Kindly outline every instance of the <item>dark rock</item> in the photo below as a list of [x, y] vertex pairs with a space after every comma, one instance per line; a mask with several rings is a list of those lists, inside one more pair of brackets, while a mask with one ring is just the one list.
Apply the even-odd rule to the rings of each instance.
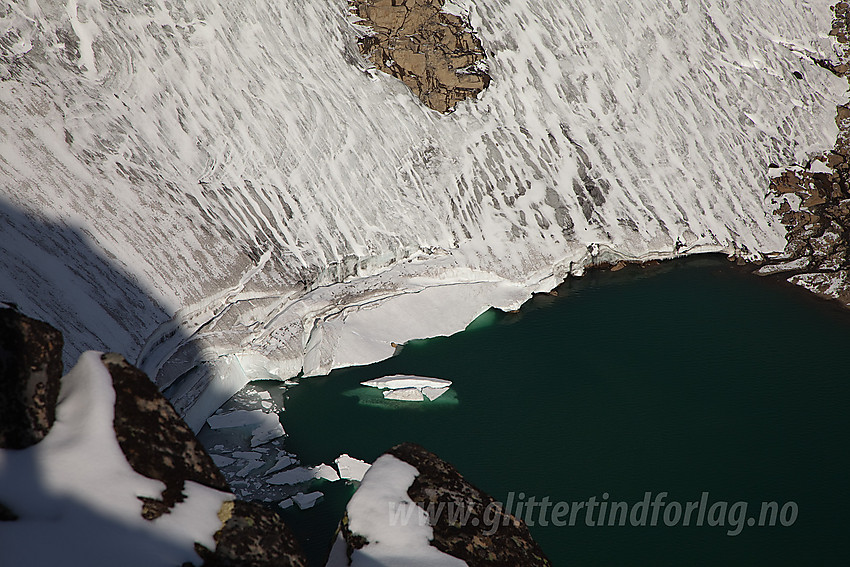
[[111, 374], [116, 395], [114, 425], [117, 440], [129, 463], [135, 471], [147, 477], [161, 481], [166, 485], [160, 500], [143, 499], [142, 515], [148, 519], [154, 519], [170, 511], [174, 504], [184, 500], [183, 488], [186, 481], [193, 481], [212, 488], [229, 492], [230, 490], [224, 477], [193, 433], [146, 374], [129, 364], [121, 355], [112, 353], [103, 355], [102, 360]]
[[224, 504], [218, 515], [224, 525], [214, 536], [216, 544], [215, 553], [196, 543], [196, 551], [204, 561], [203, 567], [306, 567], [307, 563], [294, 537], [281, 518], [275, 511], [253, 502], [233, 501]]
[[[779, 176], [772, 178], [770, 189], [778, 205], [774, 212], [785, 226], [787, 243], [783, 259], [767, 259], [767, 268], [760, 273], [784, 278], [826, 298], [839, 300], [845, 307], [850, 307], [850, 203], [850, 107], [842, 105], [836, 108], [836, 122], [838, 133], [834, 147], [812, 158], [811, 162], [785, 169]], [[836, 64], [815, 60], [820, 65], [850, 81], [850, 4], [838, 1], [832, 8], [834, 16], [830, 33], [842, 47], [835, 52], [839, 60]], [[799, 197], [800, 207], [792, 207], [786, 197], [789, 193]], [[805, 261], [787, 269], [783, 266], [794, 260]], [[822, 162], [818, 168], [809, 168], [815, 160]]]
[[[114, 426], [119, 445], [133, 469], [144, 476], [161, 481], [166, 485], [159, 500], [143, 498], [142, 515], [150, 521], [169, 512], [175, 504], [184, 500], [183, 488], [187, 480], [230, 493], [225, 479], [196, 437], [167, 400], [144, 373], [131, 365], [120, 354], [104, 354], [102, 360], [111, 375], [116, 396]], [[195, 547], [205, 567], [227, 567], [306, 566], [306, 561], [294, 537], [276, 512], [256, 503], [232, 500], [224, 503], [218, 514], [223, 526], [214, 536], [216, 547], [213, 552], [198, 543]]]
[[[386, 453], [415, 467], [420, 472], [406, 493], [412, 501], [429, 514], [433, 533], [432, 545], [442, 552], [465, 561], [471, 567], [549, 567], [551, 563], [534, 540], [523, 521], [505, 512], [501, 504], [465, 480], [453, 466], [416, 444], [404, 443], [393, 448]], [[345, 542], [349, 559], [354, 550], [364, 548], [369, 542], [349, 529], [347, 514], [341, 523], [339, 532]], [[453, 509], [463, 508], [466, 522], [456, 521], [459, 516], [435, 511]], [[450, 523], [449, 516], [454, 516], [454, 523]]]
[[13, 309], [0, 309], [0, 448], [23, 449], [36, 443], [46, 436], [55, 421], [55, 410], [63, 368], [62, 361], [63, 338], [60, 332], [48, 324], [25, 316]]
[[[435, 536], [431, 544], [441, 551], [465, 561], [470, 567], [489, 566], [549, 566], [550, 562], [533, 538], [524, 522], [505, 512], [492, 497], [467, 482], [453, 466], [416, 444], [404, 443], [391, 449], [387, 453], [416, 467], [419, 473], [407, 493], [415, 503], [424, 508], [438, 509], [438, 503], [461, 503], [472, 513], [466, 523], [449, 524], [448, 514], [443, 514], [431, 522]], [[499, 527], [495, 531], [486, 527], [495, 525]]]

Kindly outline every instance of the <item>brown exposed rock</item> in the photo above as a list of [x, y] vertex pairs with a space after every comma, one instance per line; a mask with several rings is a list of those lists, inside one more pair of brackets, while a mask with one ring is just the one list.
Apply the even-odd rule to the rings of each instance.
[[45, 437], [55, 421], [55, 411], [63, 368], [62, 363], [63, 338], [60, 332], [48, 324], [25, 316], [13, 309], [0, 309], [0, 448], [23, 449], [36, 443]]
[[203, 567], [306, 567], [307, 563], [293, 535], [276, 512], [257, 503], [240, 501], [225, 502], [218, 514], [224, 525], [214, 536], [216, 544], [216, 551], [212, 552], [200, 544], [196, 544], [196, 551], [204, 560]]
[[406, 84], [426, 106], [443, 113], [451, 112], [457, 103], [467, 98], [476, 96], [489, 85], [490, 77], [484, 70], [485, 53], [481, 44], [468, 23], [463, 18], [442, 11], [443, 0], [350, 0], [351, 9], [360, 19], [357, 23], [371, 28], [374, 34], [359, 40], [361, 52], [380, 70], [397, 78]]
[[184, 500], [183, 490], [186, 481], [192, 481], [223, 491], [230, 491], [224, 477], [193, 433], [153, 383], [143, 372], [129, 364], [121, 355], [111, 353], [103, 355], [102, 360], [111, 374], [116, 395], [114, 425], [117, 440], [129, 463], [136, 472], [150, 478], [162, 481], [166, 486], [162, 493], [161, 500], [143, 499], [143, 516], [148, 519], [154, 519], [170, 511], [174, 504]]
[[[823, 296], [838, 300], [850, 307], [850, 197], [850, 107], [842, 105], [837, 107], [836, 118], [839, 133], [833, 149], [813, 158], [809, 163], [787, 169], [771, 181], [771, 192], [779, 198], [794, 193], [799, 199], [799, 206], [792, 207], [787, 198], [782, 200], [774, 213], [780, 217], [787, 230], [786, 258], [780, 261], [768, 262], [768, 269], [762, 269], [761, 273], [785, 272], [784, 278], [791, 274], [789, 280]], [[847, 2], [840, 2], [832, 7], [834, 17], [830, 34], [839, 42], [839, 62], [827, 64], [817, 62], [839, 76], [850, 79], [850, 7]], [[811, 167], [816, 162], [821, 162], [821, 167]], [[777, 269], [787, 265], [788, 269]]]

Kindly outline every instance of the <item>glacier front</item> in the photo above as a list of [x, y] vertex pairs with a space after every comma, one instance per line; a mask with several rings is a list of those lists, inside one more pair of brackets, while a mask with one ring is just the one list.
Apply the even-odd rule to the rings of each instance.
[[833, 145], [835, 105], [847, 99], [843, 82], [815, 64], [834, 57], [828, 2], [787, 0], [572, 0], [453, 0], [447, 8], [469, 19], [488, 56], [489, 88], [447, 116], [428, 109], [400, 82], [369, 67], [356, 46], [365, 29], [354, 24], [345, 1], [97, 0], [0, 0], [0, 298], [64, 331], [70, 360], [89, 347], [123, 352], [156, 380], [195, 429], [226, 399], [250, 379], [320, 374], [338, 366], [372, 362], [393, 354], [396, 342], [459, 331], [490, 305], [509, 309], [597, 261], [661, 258], [711, 250], [753, 258], [784, 249], [784, 227], [771, 215], [767, 168], [798, 162]]

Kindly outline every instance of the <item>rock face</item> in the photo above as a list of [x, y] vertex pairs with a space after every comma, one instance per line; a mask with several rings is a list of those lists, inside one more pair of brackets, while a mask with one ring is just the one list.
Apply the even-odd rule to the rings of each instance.
[[[839, 105], [835, 119], [839, 132], [834, 148], [812, 158], [809, 162], [786, 170], [772, 180], [771, 188], [780, 206], [775, 211], [787, 228], [785, 258], [779, 263], [773, 263], [760, 269], [761, 274], [783, 273], [788, 280], [822, 296], [838, 300], [850, 308], [850, 189], [850, 106]], [[843, 78], [850, 80], [850, 4], [840, 1], [833, 8], [834, 18], [830, 35], [835, 37], [839, 45], [840, 63], [818, 60], [817, 63]]]
[[[231, 492], [223, 476], [192, 432], [148, 377], [117, 354], [105, 354], [100, 358], [110, 374], [115, 393], [114, 426], [116, 439], [129, 464], [138, 473], [166, 484], [160, 499], [142, 499], [141, 515], [150, 522], [170, 512], [174, 505], [185, 500], [185, 482], [191, 481], [225, 492]], [[55, 418], [62, 371], [63, 335], [48, 324], [26, 317], [11, 309], [1, 309], [0, 314], [0, 449], [23, 449], [38, 442], [47, 435]], [[276, 512], [256, 503], [234, 500], [225, 501], [218, 514], [223, 527], [214, 534], [215, 550], [210, 550], [197, 543], [195, 549], [206, 567], [237, 567], [306, 566], [306, 561], [291, 533]], [[16, 512], [0, 502], [0, 522], [19, 520]]]
[[292, 534], [276, 512], [257, 503], [238, 501], [225, 503], [218, 515], [224, 524], [223, 528], [215, 534], [216, 548], [214, 553], [200, 545], [196, 546], [196, 551], [204, 560], [203, 567], [277, 567], [281, 566], [304, 567], [306, 562]]
[[369, 26], [375, 34], [359, 40], [360, 50], [378, 69], [399, 79], [411, 89], [426, 106], [443, 113], [450, 112], [458, 102], [476, 95], [488, 87], [491, 78], [485, 71], [485, 54], [480, 41], [461, 17], [441, 11], [444, 0], [351, 0], [352, 9], [360, 19], [359, 24]]
[[103, 355], [102, 359], [112, 378], [116, 396], [114, 426], [116, 436], [123, 453], [134, 470], [147, 477], [162, 481], [166, 485], [161, 500], [144, 499], [143, 516], [148, 519], [154, 519], [169, 511], [176, 503], [184, 500], [183, 489], [186, 481], [193, 481], [219, 490], [230, 491], [224, 477], [193, 433], [178, 415], [172, 406], [143, 372], [129, 364], [120, 354], [111, 353]]
[[22, 449], [34, 444], [46, 436], [55, 419], [55, 409], [63, 367], [62, 362], [63, 338], [61, 333], [46, 323], [29, 318], [12, 309], [0, 309], [0, 448]]
[[[142, 514], [148, 521], [159, 517], [185, 498], [183, 492], [185, 481], [192, 481], [224, 491], [231, 491], [224, 477], [193, 433], [162, 394], [144, 373], [130, 364], [118, 353], [103, 354], [102, 359], [112, 378], [116, 396], [114, 427], [121, 450], [135, 471], [147, 477], [162, 481], [166, 486], [159, 500], [143, 499]], [[196, 543], [196, 551], [204, 561], [203, 567], [228, 567], [305, 566], [306, 562], [293, 536], [277, 513], [256, 503], [233, 500], [225, 503], [218, 514], [223, 526], [214, 536], [216, 544], [215, 551]]]
[[[431, 545], [444, 553], [462, 560], [470, 567], [513, 566], [547, 566], [552, 565], [539, 546], [533, 539], [525, 522], [505, 512], [500, 504], [491, 497], [465, 480], [453, 466], [418, 445], [411, 443], [404, 443], [389, 450], [388, 454], [415, 467], [420, 472], [406, 492], [413, 502], [428, 513], [433, 531]], [[347, 515], [341, 523], [340, 532], [350, 557], [353, 550], [362, 548], [369, 543], [363, 536], [351, 532]], [[450, 523], [449, 514], [433, 514], [435, 510], [445, 510], [450, 506], [460, 506], [469, 513], [465, 522]], [[364, 483], [370, 478], [366, 475]]]

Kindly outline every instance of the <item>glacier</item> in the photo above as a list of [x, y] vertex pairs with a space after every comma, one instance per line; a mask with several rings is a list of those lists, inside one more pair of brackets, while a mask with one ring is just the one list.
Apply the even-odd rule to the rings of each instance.
[[356, 46], [367, 30], [354, 24], [345, 1], [91, 0], [0, 0], [0, 298], [64, 331], [69, 361], [88, 348], [121, 352], [152, 376], [195, 430], [248, 380], [323, 374], [336, 367], [380, 361], [409, 339], [454, 333], [490, 306], [513, 310], [529, 297], [598, 262], [651, 259], [718, 250], [750, 259], [782, 253], [785, 233], [768, 192], [768, 168], [800, 162], [834, 144], [834, 106], [847, 100], [845, 83], [815, 63], [835, 57], [829, 2], [790, 0], [573, 0], [452, 0], [446, 8], [469, 19], [488, 55], [489, 89], [446, 116], [427, 109], [401, 83], [369, 66]]

